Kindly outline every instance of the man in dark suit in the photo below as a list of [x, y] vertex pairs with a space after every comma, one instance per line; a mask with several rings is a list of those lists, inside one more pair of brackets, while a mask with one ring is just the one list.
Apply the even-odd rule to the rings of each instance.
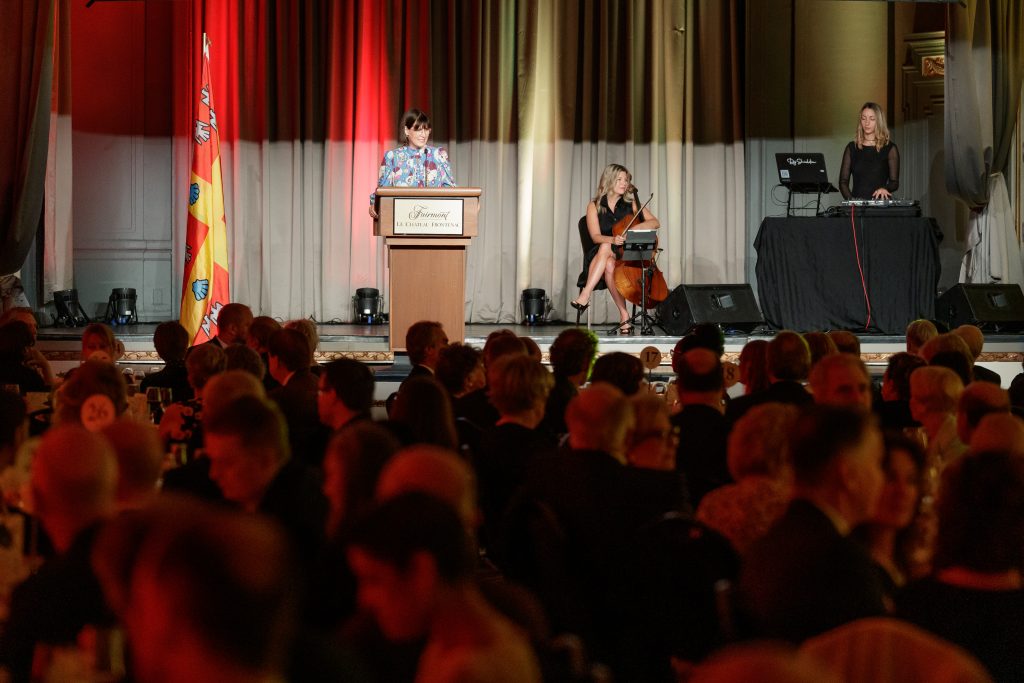
[[218, 485], [226, 499], [248, 512], [261, 514], [276, 520], [284, 529], [291, 542], [297, 558], [304, 568], [311, 568], [323, 546], [328, 505], [321, 489], [321, 480], [315, 469], [290, 456], [283, 415], [272, 402], [252, 396], [243, 396], [218, 409], [204, 420], [205, 448], [210, 461], [210, 476]]
[[977, 361], [982, 352], [984, 343], [984, 335], [980, 328], [974, 325], [964, 324], [953, 330], [955, 334], [965, 341], [970, 352], [974, 379], [995, 384], [997, 386], [1001, 386], [1001, 375], [983, 366], [978, 365]]
[[714, 351], [695, 347], [682, 352], [673, 352], [673, 368], [677, 375], [677, 401], [682, 409], [671, 418], [673, 425], [679, 429], [679, 443], [677, 449], [676, 468], [685, 477], [692, 505], [695, 509], [703, 496], [710, 491], [732, 481], [726, 461], [727, 443], [730, 426], [725, 418], [722, 399], [724, 380], [721, 362]]
[[448, 339], [440, 322], [420, 321], [411, 325], [406, 334], [406, 348], [412, 368], [408, 377], [422, 376], [424, 375], [433, 376], [441, 349], [448, 344]]
[[170, 388], [172, 401], [180, 402], [193, 398], [193, 389], [189, 383], [185, 359], [189, 343], [188, 331], [178, 321], [168, 321], [157, 326], [153, 336], [154, 347], [165, 364], [163, 369], [144, 378], [139, 386], [143, 392], [151, 387]]
[[248, 330], [253, 320], [253, 314], [249, 307], [240, 303], [229, 303], [221, 308], [217, 316], [217, 335], [205, 343], [218, 345], [222, 349], [234, 344], [245, 344], [247, 340]]
[[353, 359], [341, 358], [324, 365], [319, 380], [317, 399], [320, 422], [334, 432], [357, 419], [369, 419], [373, 401], [375, 381], [373, 372], [364, 364]]
[[269, 344], [269, 372], [281, 386], [270, 393], [270, 398], [277, 403], [287, 422], [289, 441], [293, 455], [306, 463], [318, 466], [322, 460], [329, 430], [320, 422], [318, 406], [318, 380], [309, 369], [312, 363], [312, 352], [305, 336], [295, 329], [282, 329], [272, 335]]
[[794, 499], [784, 515], [768, 534], [753, 545], [746, 556], [740, 582], [741, 601], [758, 636], [799, 642], [858, 618], [883, 614], [885, 610], [878, 572], [865, 549], [847, 535], [853, 527], [871, 518], [884, 484], [882, 438], [874, 417], [865, 411], [823, 406], [808, 407], [794, 426], [791, 452], [794, 474]]
[[729, 403], [726, 416], [733, 425], [745, 412], [755, 405], [770, 402], [777, 402], [798, 405], [803, 405], [811, 402], [813, 397], [803, 388], [803, 382], [807, 379], [811, 365], [811, 353], [806, 341], [799, 333], [783, 330], [769, 342], [767, 353], [768, 372], [771, 383], [768, 389], [736, 398]]

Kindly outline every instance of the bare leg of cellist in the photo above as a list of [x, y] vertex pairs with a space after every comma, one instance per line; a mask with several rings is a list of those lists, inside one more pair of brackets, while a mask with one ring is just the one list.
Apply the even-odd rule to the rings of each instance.
[[610, 243], [601, 243], [590, 265], [587, 282], [572, 306], [578, 310], [578, 317], [589, 305], [590, 299], [597, 284], [603, 278], [619, 311], [620, 319], [620, 325], [628, 321], [629, 317], [624, 298], [618, 289], [614, 281], [615, 264], [616, 260]]

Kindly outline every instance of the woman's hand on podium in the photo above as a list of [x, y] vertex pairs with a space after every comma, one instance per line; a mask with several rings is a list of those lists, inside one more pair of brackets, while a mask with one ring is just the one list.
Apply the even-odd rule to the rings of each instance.
[[369, 209], [369, 214], [372, 219], [377, 220], [378, 218], [378, 214], [375, 210], [374, 206], [370, 204]]

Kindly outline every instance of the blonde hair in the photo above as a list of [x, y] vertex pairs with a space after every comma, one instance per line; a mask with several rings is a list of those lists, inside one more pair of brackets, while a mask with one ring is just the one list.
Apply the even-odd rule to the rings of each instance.
[[890, 140], [890, 133], [884, 113], [879, 105], [873, 102], [866, 102], [861, 108], [859, 112], [858, 121], [856, 129], [856, 142], [858, 149], [864, 147], [864, 134], [860, 121], [860, 117], [866, 109], [872, 110], [876, 117], [875, 146], [876, 150], [881, 150]]
[[603, 210], [600, 202], [601, 198], [610, 192], [617, 176], [620, 172], [626, 173], [627, 182], [631, 182], [632, 176], [629, 170], [624, 166], [617, 164], [609, 164], [603, 171], [600, 177], [594, 198], [592, 200], [600, 213]]

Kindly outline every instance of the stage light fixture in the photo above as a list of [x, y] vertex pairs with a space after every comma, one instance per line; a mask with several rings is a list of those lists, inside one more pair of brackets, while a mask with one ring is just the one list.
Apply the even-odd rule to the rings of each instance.
[[521, 309], [523, 324], [531, 325], [542, 324], [546, 322], [546, 315], [550, 307], [549, 300], [544, 289], [536, 288], [530, 288], [522, 290], [521, 301]]
[[356, 322], [363, 324], [378, 324], [386, 321], [386, 316], [382, 315], [380, 311], [381, 307], [381, 298], [379, 290], [375, 288], [357, 288], [353, 301]]
[[105, 320], [112, 325], [122, 325], [134, 323], [138, 323], [137, 306], [137, 293], [135, 288], [114, 288], [111, 292], [106, 309]]
[[54, 303], [57, 314], [56, 324], [67, 327], [78, 327], [87, 325], [90, 321], [88, 317], [85, 313], [79, 301], [77, 289], [71, 289], [67, 290], [58, 290], [53, 293], [54, 299]]

